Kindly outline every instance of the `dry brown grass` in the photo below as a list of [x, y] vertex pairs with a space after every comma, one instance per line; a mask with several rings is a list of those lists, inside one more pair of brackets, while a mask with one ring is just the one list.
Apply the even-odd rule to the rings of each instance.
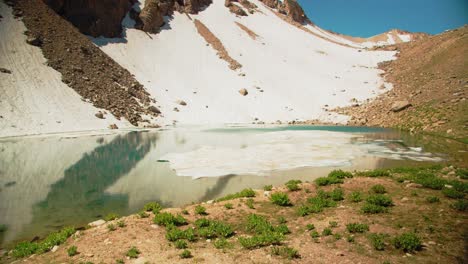
[[195, 19], [194, 22], [195, 25], [199, 34], [205, 39], [205, 41], [209, 44], [216, 50], [219, 57], [227, 62], [228, 62], [229, 66], [230, 69], [234, 70], [238, 69], [242, 67], [242, 65], [230, 56], [221, 41], [199, 20]]

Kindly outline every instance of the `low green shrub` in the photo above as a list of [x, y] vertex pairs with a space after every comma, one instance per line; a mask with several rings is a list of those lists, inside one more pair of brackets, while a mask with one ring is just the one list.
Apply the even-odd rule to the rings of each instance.
[[174, 242], [178, 240], [182, 240], [185, 239], [189, 241], [195, 241], [196, 237], [195, 232], [193, 228], [188, 228], [184, 230], [178, 229], [177, 227], [173, 226], [168, 226], [166, 232], [166, 239], [171, 242]]
[[375, 185], [371, 187], [371, 191], [377, 194], [383, 194], [387, 192], [385, 187], [383, 186], [384, 185], [379, 184]]
[[355, 241], [355, 236], [353, 235], [349, 235], [346, 237], [346, 241], [350, 243], [356, 242]]
[[197, 205], [195, 208], [195, 214], [202, 215], [207, 215], [206, 208], [200, 205]]
[[245, 203], [246, 204], [248, 208], [253, 209], [255, 209], [254, 204], [254, 200], [251, 198], [250, 198], [246, 200]]
[[393, 241], [393, 246], [394, 244], [395, 248], [404, 250], [406, 252], [413, 252], [421, 249], [422, 247], [422, 243], [420, 238], [414, 233], [410, 232], [411, 233], [404, 233], [399, 236], [395, 237]]
[[333, 234], [333, 237], [336, 238], [334, 239], [338, 241], [339, 240], [343, 237], [342, 236], [340, 233], [337, 233]]
[[152, 202], [145, 204], [144, 209], [146, 211], [150, 211], [156, 214], [160, 212], [163, 208], [159, 203], [155, 202]]
[[310, 231], [315, 229], [315, 225], [313, 224], [307, 224], [306, 227], [306, 229]]
[[[333, 196], [329, 193], [319, 190], [316, 196], [307, 199], [307, 203], [297, 208], [297, 214], [300, 216], [305, 216], [313, 213], [317, 213], [322, 212], [324, 208], [334, 207], [337, 205], [335, 201], [330, 197]], [[341, 195], [339, 191], [335, 192], [334, 196], [335, 200], [340, 198], [342, 194]]]
[[391, 175], [389, 171], [384, 169], [374, 169], [376, 170], [368, 171], [357, 172], [358, 175], [368, 177], [390, 177]]
[[285, 236], [280, 233], [276, 232], [272, 232], [270, 233], [266, 233], [258, 235], [255, 235], [251, 237], [240, 237], [238, 240], [242, 247], [246, 249], [251, 249], [263, 247], [273, 245], [280, 245], [281, 243], [285, 238], [283, 237]]
[[281, 224], [275, 227], [263, 216], [255, 214], [250, 214], [247, 219], [246, 228], [247, 231], [255, 235], [251, 237], [243, 237], [239, 238], [239, 241], [242, 246], [247, 249], [251, 249], [271, 245], [277, 245], [281, 243], [284, 239], [284, 235], [290, 233], [290, 232], [287, 226], [283, 224]]
[[149, 214], [144, 211], [140, 211], [138, 214], [139, 217], [141, 218], [145, 218], [149, 217]]
[[12, 252], [12, 255], [17, 258], [25, 257], [34, 254], [41, 254], [47, 252], [52, 249], [54, 245], [59, 245], [65, 242], [76, 230], [72, 227], [67, 227], [59, 231], [49, 234], [44, 240], [37, 242], [21, 242], [16, 245]]
[[369, 226], [367, 224], [357, 223], [350, 223], [346, 225], [347, 230], [351, 233], [363, 233], [367, 231], [369, 231]]
[[280, 216], [279, 218], [278, 216], [278, 222], [279, 224], [283, 224], [287, 223], [287, 221], [285, 217], [284, 216]]
[[456, 190], [452, 188], [444, 188], [442, 191], [442, 192], [446, 197], [454, 199], [460, 199], [464, 198], [465, 194], [462, 192]]
[[225, 208], [229, 210], [233, 209], [233, 204], [231, 203], [226, 203], [224, 206]]
[[464, 212], [464, 211], [468, 211], [468, 200], [464, 199], [460, 199], [455, 202], [456, 203], [451, 204], [451, 207], [456, 210]]
[[72, 246], [67, 249], [68, 256], [74, 256], [78, 254], [78, 251], [76, 246]]
[[197, 228], [196, 232], [200, 237], [207, 238], [215, 238], [217, 237], [222, 238], [226, 238], [231, 236], [235, 233], [234, 232], [233, 228], [228, 224], [215, 220], [210, 220], [206, 219], [202, 218], [204, 219], [199, 219], [194, 222], [196, 223], [194, 223]]
[[183, 250], [179, 256], [180, 256], [180, 258], [184, 259], [191, 258], [193, 257], [191, 252], [189, 250], [185, 249], [186, 250]]
[[330, 194], [330, 198], [334, 201], [340, 201], [344, 200], [344, 193], [343, 189], [339, 188], [335, 188], [335, 190], [334, 188]]
[[126, 224], [124, 220], [121, 220], [117, 221], [117, 226], [121, 228], [125, 227], [126, 225]]
[[186, 241], [184, 240], [178, 240], [174, 242], [174, 246], [178, 249], [183, 249], [187, 248], [188, 245]]
[[186, 219], [180, 215], [175, 216], [170, 213], [166, 212], [162, 212], [164, 213], [160, 213], [156, 214], [153, 220], [154, 223], [158, 225], [166, 226], [179, 226], [186, 225], [187, 223]]
[[290, 259], [300, 258], [300, 254], [299, 253], [296, 249], [289, 247], [284, 246], [280, 247], [275, 246], [277, 247], [272, 247], [271, 252], [272, 255], [280, 256], [286, 258]]
[[325, 228], [324, 230], [323, 228], [322, 235], [323, 236], [329, 236], [333, 234], [333, 233], [331, 228]]
[[221, 239], [217, 239], [213, 244], [215, 248], [220, 249], [232, 248], [233, 247], [232, 243], [228, 242], [225, 238], [219, 238]]
[[115, 231], [116, 229], [115, 225], [111, 223], [107, 225], [107, 229], [110, 231]]
[[348, 198], [351, 202], [356, 203], [361, 202], [363, 198], [362, 199], [362, 195], [361, 192], [357, 191], [355, 191], [351, 193], [348, 197]]
[[110, 213], [106, 215], [104, 219], [106, 221], [111, 221], [119, 218], [119, 215], [114, 213]]
[[285, 193], [279, 192], [277, 193], [273, 193], [270, 198], [270, 199], [274, 205], [275, 204], [281, 206], [291, 206], [292, 204], [290, 200], [289, 199], [288, 195]]
[[373, 204], [369, 203], [365, 203], [361, 208], [361, 212], [367, 214], [373, 214], [384, 213], [388, 212], [388, 208], [383, 206]]
[[320, 177], [315, 180], [316, 185], [321, 186], [325, 186], [335, 184], [340, 184], [344, 183], [344, 180], [339, 178], [331, 177]]
[[263, 188], [264, 191], [271, 191], [273, 187], [272, 185], [265, 185]]
[[334, 221], [329, 221], [329, 226], [330, 228], [334, 228], [338, 227], [338, 222]]
[[393, 202], [391, 198], [388, 196], [380, 194], [376, 194], [374, 195], [370, 195], [366, 200], [367, 203], [385, 207], [393, 206]]
[[320, 237], [320, 234], [315, 230], [314, 230], [310, 232], [310, 236], [315, 239], [316, 238]]
[[464, 180], [468, 179], [468, 169], [464, 168], [458, 168], [456, 171], [456, 175], [462, 179], [466, 179]]
[[184, 209], [180, 212], [184, 215], [189, 215], [189, 214], [188, 210]]
[[353, 177], [352, 173], [348, 172], [346, 172], [340, 169], [341, 170], [335, 170], [331, 171], [328, 175], [328, 177], [333, 178], [343, 179], [347, 178], [351, 178]]
[[368, 238], [371, 244], [375, 250], [381, 251], [385, 250], [386, 243], [385, 245], [385, 240], [388, 236], [387, 234], [377, 233], [371, 233], [373, 234], [369, 234]]
[[300, 190], [299, 184], [303, 182], [299, 180], [291, 180], [289, 181], [284, 185], [288, 188], [289, 191], [296, 191]]
[[139, 254], [141, 253], [137, 248], [133, 246], [134, 247], [132, 247], [127, 251], [126, 256], [128, 256], [130, 258], [136, 258], [134, 259], [138, 258]]
[[230, 194], [224, 197], [220, 198], [216, 200], [217, 202], [230, 200], [238, 198], [242, 198], [247, 197], [245, 198], [255, 197], [256, 194], [255, 191], [249, 188], [250, 189], [245, 189], [240, 192], [232, 194]]

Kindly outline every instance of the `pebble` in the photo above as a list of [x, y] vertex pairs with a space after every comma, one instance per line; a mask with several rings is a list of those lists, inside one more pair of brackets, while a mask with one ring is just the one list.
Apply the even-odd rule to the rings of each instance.
[[85, 254], [85, 256], [90, 258], [95, 256], [93, 255], [95, 254], [89, 253], [87, 254]]
[[342, 252], [338, 252], [337, 251], [336, 256], [343, 256], [346, 255]]
[[88, 224], [89, 226], [94, 227], [100, 226], [106, 223], [106, 221], [102, 219], [98, 219], [100, 220], [97, 220]]
[[404, 197], [400, 200], [403, 202], [409, 201], [410, 200], [406, 197]]
[[270, 191], [264, 191], [264, 195], [265, 197], [269, 197], [271, 193]]
[[213, 204], [214, 202], [214, 200], [210, 200], [205, 203], [209, 204]]
[[51, 252], [56, 252], [59, 248], [60, 247], [56, 245], [52, 247], [54, 248], [51, 249]]
[[448, 184], [444, 185], [445, 188], [451, 189], [454, 187], [451, 185], [446, 185]]
[[159, 226], [155, 224], [151, 224], [151, 228], [156, 229], [160, 228], [159, 227]]

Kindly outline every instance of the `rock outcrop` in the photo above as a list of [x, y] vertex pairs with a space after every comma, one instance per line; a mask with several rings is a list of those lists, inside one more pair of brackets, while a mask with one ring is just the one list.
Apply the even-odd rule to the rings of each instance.
[[171, 0], [149, 0], [145, 2], [145, 6], [139, 16], [141, 22], [141, 26], [136, 26], [146, 32], [155, 33], [159, 32], [160, 27], [164, 25], [164, 17], [172, 14], [174, 6], [174, 2]]
[[122, 29], [121, 23], [123, 19], [132, 6], [135, 0], [42, 0], [57, 13], [70, 22], [82, 32], [82, 33], [96, 37], [100, 36], [111, 37], [117, 37], [121, 35]]
[[302, 8], [296, 0], [285, 0], [281, 2], [282, 1], [274, 0], [259, 0], [262, 2], [267, 6], [271, 8], [278, 9], [278, 13], [279, 12], [285, 15], [293, 21], [296, 22], [303, 24], [309, 21]]

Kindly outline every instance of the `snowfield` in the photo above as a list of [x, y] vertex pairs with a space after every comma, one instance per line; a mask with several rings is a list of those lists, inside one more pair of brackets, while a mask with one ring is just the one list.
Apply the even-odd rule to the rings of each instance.
[[[327, 112], [330, 109], [373, 98], [393, 87], [380, 78], [382, 71], [376, 68], [379, 62], [395, 59], [395, 52], [360, 50], [365, 45], [321, 29], [314, 25], [305, 25], [305, 30], [287, 22], [257, 0], [251, 1], [258, 6], [259, 11], [246, 17], [237, 17], [224, 6], [224, 1], [217, 0], [197, 16], [175, 13], [173, 17], [166, 17], [166, 24], [159, 34], [149, 34], [133, 28], [134, 22], [127, 16], [123, 22], [125, 29], [123, 39], [92, 38], [93, 42], [117, 62], [132, 73], [157, 101], [158, 106], [163, 114], [157, 121], [160, 125], [183, 124], [215, 125], [222, 124], [264, 122], [264, 123], [299, 121], [318, 119], [325, 122], [345, 123], [349, 117]], [[40, 48], [26, 44], [25, 28], [22, 22], [13, 18], [10, 7], [0, 2], [0, 14], [4, 17], [0, 23], [0, 67], [11, 70], [12, 74], [0, 73], [0, 137], [65, 132], [102, 130], [115, 123], [120, 128], [133, 127], [126, 121], [119, 121], [110, 115], [104, 120], [94, 117], [99, 110], [83, 100], [75, 91], [62, 82], [60, 73], [48, 67]], [[194, 23], [195, 19], [201, 21], [222, 43], [230, 56], [243, 66], [236, 71], [229, 69], [227, 62], [219, 58], [215, 49], [198, 33]], [[259, 36], [253, 39], [235, 23], [240, 23]], [[245, 88], [249, 93], [245, 97], [238, 92]], [[179, 105], [178, 100], [184, 100], [188, 105]]]
[[[301, 29], [283, 20], [258, 1], [252, 1], [262, 11], [246, 17], [237, 17], [224, 6], [224, 1], [217, 0], [199, 15], [189, 15], [175, 13], [160, 33], [151, 35], [132, 28], [133, 22], [127, 17], [124, 22], [125, 29], [125, 40], [97, 38], [92, 40], [105, 52], [134, 75], [157, 100], [163, 114], [162, 123], [170, 124], [175, 121], [182, 124], [211, 124], [267, 122], [319, 119], [325, 121], [342, 123], [347, 121], [347, 117], [329, 113], [323, 108], [350, 105], [353, 98], [362, 101], [375, 96], [387, 90], [378, 87], [388, 87], [378, 75], [382, 72], [376, 68], [379, 62], [394, 59], [395, 52], [367, 51], [336, 44]], [[243, 67], [237, 71], [229, 70], [227, 62], [218, 58], [216, 52], [198, 33], [193, 22], [196, 18], [201, 21], [223, 44], [231, 57], [238, 61]], [[259, 36], [254, 40], [234, 23], [240, 22]], [[238, 91], [244, 88], [248, 90], [248, 96], [242, 96]], [[178, 99], [187, 102], [187, 106], [177, 105]], [[341, 37], [338, 41], [353, 44]], [[356, 43], [354, 47], [362, 47]]]
[[129, 127], [131, 123], [116, 120], [112, 115], [108, 115], [106, 120], [99, 119], [94, 116], [100, 109], [95, 108], [89, 103], [83, 102], [78, 94], [61, 81], [61, 74], [48, 66], [40, 48], [32, 46], [26, 43], [26, 37], [23, 33], [26, 29], [21, 21], [13, 18], [12, 9], [0, 1], [0, 13], [2, 17], [0, 24], [0, 67], [10, 70], [12, 74], [0, 73], [0, 137], [75, 131], [106, 129], [110, 124], [114, 123], [121, 127]]

